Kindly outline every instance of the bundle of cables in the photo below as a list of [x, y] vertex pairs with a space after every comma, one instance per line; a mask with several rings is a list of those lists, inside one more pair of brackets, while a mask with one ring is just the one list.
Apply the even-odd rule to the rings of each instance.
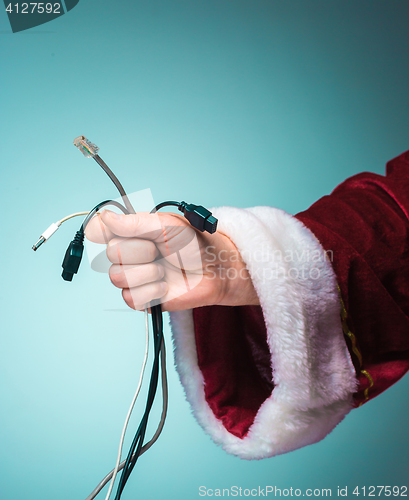
[[[145, 410], [125, 460], [121, 462], [122, 449], [126, 431], [134, 405], [139, 394], [146, 365], [149, 347], [149, 336], [148, 305], [145, 309], [146, 345], [144, 358], [137, 388], [127, 415], [121, 436], [117, 460], [114, 469], [110, 471], [85, 500], [93, 500], [110, 480], [110, 485], [106, 495], [106, 500], [110, 498], [118, 472], [122, 470], [116, 493], [115, 500], [120, 500], [122, 493], [139, 457], [155, 443], [163, 428], [166, 417], [168, 401], [165, 342], [163, 335], [163, 326], [162, 309], [160, 304], [150, 304], [154, 350], [153, 360]], [[78, 212], [70, 215], [51, 225], [41, 236], [33, 247], [34, 252], [55, 233], [62, 223], [76, 216], [86, 216], [80, 228], [68, 247], [62, 265], [63, 269], [62, 276], [65, 281], [72, 281], [73, 277], [78, 271], [83, 254], [85, 230], [88, 224], [101, 208], [109, 205], [117, 207], [125, 214], [136, 214], [123, 187], [117, 178], [97, 153], [99, 148], [84, 137], [80, 136], [74, 140], [74, 145], [87, 157], [92, 157], [104, 170], [117, 188], [122, 198], [124, 205], [113, 200], [107, 200], [100, 203], [88, 212]], [[156, 205], [150, 213], [155, 213], [162, 208], [169, 206], [177, 207], [194, 228], [202, 232], [206, 231], [212, 234], [217, 230], [217, 221], [208, 210], [203, 207], [182, 202], [167, 201]], [[159, 370], [161, 370], [162, 393], [163, 401], [161, 418], [157, 429], [150, 441], [144, 444], [149, 415], [155, 399], [159, 377]]]

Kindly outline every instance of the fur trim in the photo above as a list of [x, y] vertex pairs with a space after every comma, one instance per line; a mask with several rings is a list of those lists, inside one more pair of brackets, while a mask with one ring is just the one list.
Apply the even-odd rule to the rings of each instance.
[[246, 459], [260, 459], [291, 451], [323, 439], [344, 417], [352, 407], [352, 394], [357, 390], [355, 372], [343, 336], [340, 315], [340, 302], [335, 275], [327, 255], [314, 235], [298, 220], [281, 210], [268, 207], [257, 207], [250, 209], [225, 207], [213, 210], [213, 215], [219, 219], [218, 230], [226, 235], [234, 242], [247, 266], [260, 300], [266, 325], [275, 387], [271, 395], [261, 406], [253, 423], [245, 437], [241, 439], [231, 434], [215, 416], [205, 400], [203, 378], [198, 366], [192, 310], [170, 313], [175, 350], [175, 363], [188, 400], [198, 421], [209, 435], [228, 452]]

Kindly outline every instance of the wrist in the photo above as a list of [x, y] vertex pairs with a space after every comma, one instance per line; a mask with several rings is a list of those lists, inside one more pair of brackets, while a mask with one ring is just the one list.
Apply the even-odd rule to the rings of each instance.
[[258, 296], [253, 284], [250, 274], [243, 260], [239, 251], [234, 243], [229, 237], [222, 233], [218, 232], [219, 244], [217, 245], [218, 251], [214, 264], [216, 269], [216, 273], [215, 287], [217, 290], [216, 295], [218, 298], [217, 305], [231, 306], [260, 305]]

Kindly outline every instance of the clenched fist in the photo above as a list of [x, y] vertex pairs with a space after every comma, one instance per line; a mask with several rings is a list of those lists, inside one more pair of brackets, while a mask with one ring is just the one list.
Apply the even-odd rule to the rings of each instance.
[[258, 298], [247, 270], [236, 247], [227, 236], [219, 232], [212, 234], [202, 233], [192, 228], [181, 215], [169, 213], [161, 213], [151, 214], [143, 212], [127, 215], [118, 214], [105, 210], [91, 220], [86, 229], [86, 236], [90, 241], [107, 244], [107, 256], [111, 263], [109, 274], [112, 283], [117, 287], [122, 289], [123, 298], [129, 307], [140, 310], [151, 303], [161, 303], [164, 311], [180, 310], [209, 305], [258, 305]]

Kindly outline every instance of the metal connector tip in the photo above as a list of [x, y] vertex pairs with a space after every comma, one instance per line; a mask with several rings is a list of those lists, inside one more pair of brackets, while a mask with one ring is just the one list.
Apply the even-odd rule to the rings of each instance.
[[35, 252], [46, 240], [42, 235], [37, 242], [33, 246], [32, 248]]
[[73, 143], [84, 155], [86, 157], [93, 157], [97, 154], [99, 150], [98, 146], [97, 146], [89, 141], [85, 136], [80, 136], [76, 138], [75, 138]]

